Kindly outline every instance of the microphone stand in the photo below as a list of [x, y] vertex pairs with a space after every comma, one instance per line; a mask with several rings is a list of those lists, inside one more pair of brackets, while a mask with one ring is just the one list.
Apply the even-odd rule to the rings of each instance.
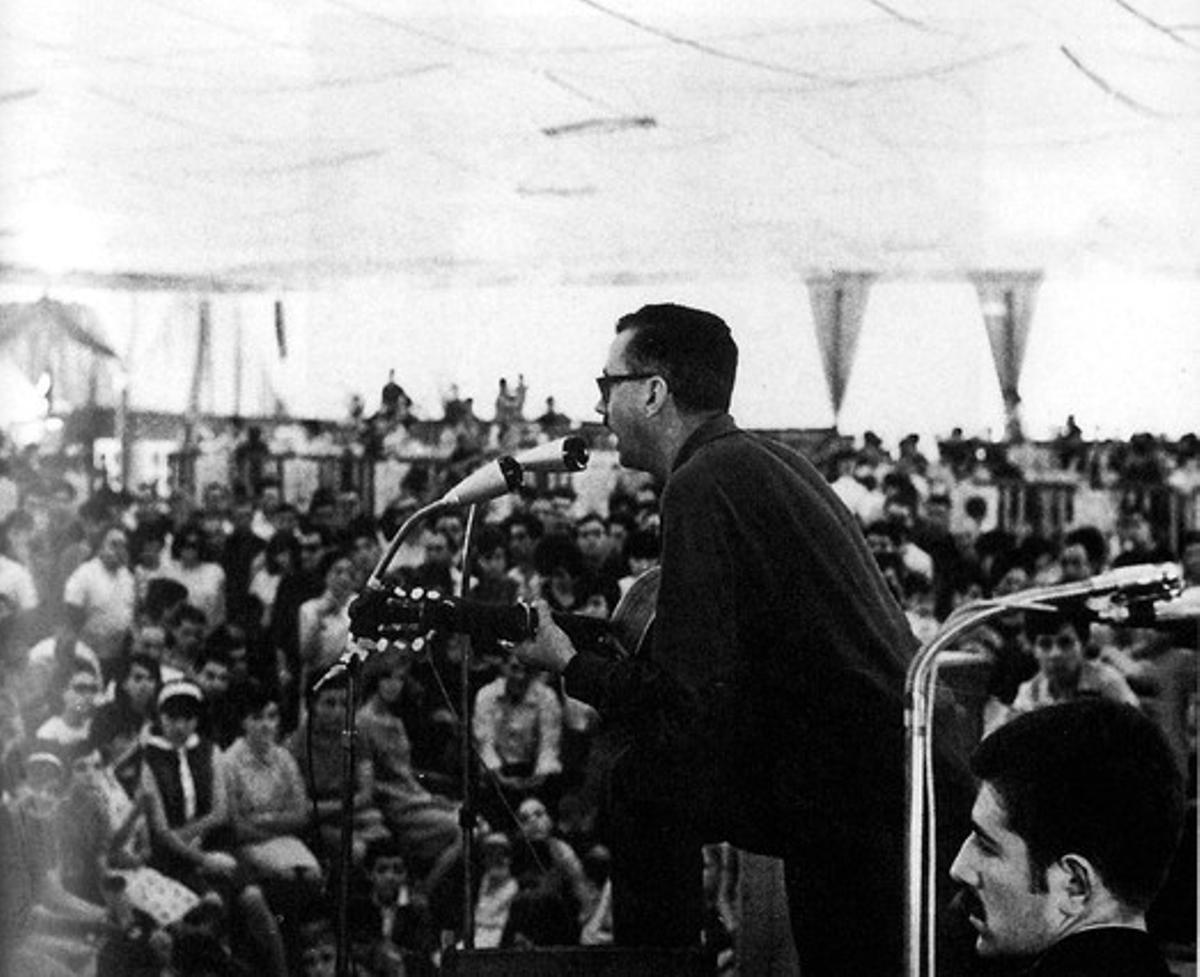
[[[349, 977], [348, 939], [350, 879], [353, 846], [354, 750], [356, 708], [362, 664], [369, 652], [359, 644], [357, 651], [342, 656], [347, 678], [347, 695], [342, 734], [342, 821], [340, 827], [340, 859], [341, 875], [339, 880], [337, 926], [338, 939], [336, 977]], [[470, 638], [464, 634], [462, 648], [460, 710], [462, 781], [463, 798], [459, 816], [463, 864], [463, 946], [469, 950], [474, 948], [474, 899], [472, 870], [474, 826], [476, 818], [471, 718], [473, 703], [470, 686], [472, 659]], [[369, 577], [364, 590], [378, 592], [384, 589], [383, 579], [398, 550], [413, 528], [432, 515], [450, 507], [446, 500], [438, 500], [420, 509], [406, 520], [397, 531]], [[471, 547], [479, 505], [471, 503], [464, 534], [459, 597], [466, 598], [473, 556]]]
[[[337, 945], [336, 970], [337, 977], [349, 977], [349, 908], [353, 853], [353, 823], [354, 797], [356, 792], [354, 747], [356, 710], [363, 656], [355, 655], [349, 658], [346, 668], [346, 695], [341, 738], [342, 768], [341, 798], [342, 816], [340, 825], [339, 876], [337, 908]], [[309, 724], [313, 720], [310, 711]]]
[[[342, 817], [339, 829], [339, 862], [340, 872], [337, 896], [337, 951], [335, 969], [336, 977], [350, 977], [349, 936], [349, 908], [353, 854], [354, 798], [356, 792], [354, 746], [356, 731], [356, 710], [362, 666], [368, 652], [360, 643], [341, 657], [340, 663], [344, 665], [347, 689], [341, 737], [342, 764], [341, 769], [341, 793]], [[400, 547], [412, 529], [430, 515], [446, 507], [439, 501], [423, 507], [407, 519], [397, 531], [366, 582], [364, 590], [379, 591], [384, 590], [383, 577]], [[312, 723], [311, 710], [308, 722]]]
[[[462, 912], [463, 916], [463, 946], [468, 951], [474, 949], [474, 899], [472, 870], [476, 813], [475, 800], [475, 772], [472, 723], [473, 701], [470, 684], [472, 660], [472, 647], [470, 635], [462, 635], [462, 645], [460, 705], [461, 729], [460, 753], [462, 789], [462, 803], [459, 811], [463, 866]], [[473, 558], [472, 545], [478, 506], [473, 503], [469, 509], [464, 535], [462, 558], [462, 573], [459, 583], [459, 598], [467, 598], [471, 564]]]
[[1053, 611], [1059, 604], [1098, 598], [1112, 598], [1107, 612], [1097, 611], [1097, 616], [1118, 624], [1127, 621], [1131, 606], [1149, 604], [1178, 593], [1181, 588], [1177, 570], [1167, 565], [1145, 565], [1084, 580], [1021, 591], [1008, 597], [972, 602], [953, 611], [930, 641], [919, 649], [907, 668], [905, 692], [906, 758], [906, 791], [908, 806], [908, 830], [906, 844], [905, 977], [936, 977], [936, 821], [933, 800], [933, 768], [932, 727], [933, 703], [940, 664], [961, 665], [990, 659], [988, 655], [950, 651], [951, 643], [970, 630], [993, 619], [1016, 610]]

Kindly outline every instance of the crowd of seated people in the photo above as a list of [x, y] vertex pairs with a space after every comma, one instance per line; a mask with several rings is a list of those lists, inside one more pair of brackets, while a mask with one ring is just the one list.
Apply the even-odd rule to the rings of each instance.
[[[610, 942], [610, 891], [596, 768], [597, 714], [518, 662], [511, 645], [486, 634], [437, 633], [428, 643], [400, 640], [368, 660], [358, 701], [349, 865], [342, 864], [344, 682], [317, 683], [347, 647], [351, 606], [399, 522], [437, 494], [437, 483], [394, 500], [379, 519], [362, 510], [353, 493], [317, 493], [302, 509], [282, 498], [276, 485], [207, 484], [197, 503], [100, 493], [79, 504], [69, 483], [49, 478], [26, 481], [0, 536], [0, 740], [4, 973], [318, 973], [336, 947], [334, 895], [342, 872], [350, 873], [358, 973], [385, 976], [433, 972], [444, 947], [463, 942], [461, 810], [465, 734], [476, 779], [474, 943], [483, 947]], [[917, 637], [928, 639], [953, 607], [970, 599], [1094, 575], [1120, 563], [1181, 560], [1189, 585], [1200, 588], [1200, 535], [1184, 533], [1172, 553], [1139, 509], [1126, 510], [1111, 531], [1079, 524], [1051, 539], [984, 528], [982, 512], [952, 512], [951, 488], [977, 480], [996, 459], [959, 438], [950, 438], [931, 462], [906, 438], [894, 459], [875, 437], [829, 458], [828, 477], [856, 516]], [[388, 575], [396, 586], [457, 594], [492, 603], [542, 597], [557, 611], [604, 620], [658, 556], [657, 496], [652, 484], [616, 485], [604, 511], [582, 511], [568, 491], [519, 493], [501, 518], [483, 518], [464, 568], [464, 514], [446, 510], [397, 551]], [[971, 634], [968, 644], [993, 660], [981, 706], [981, 730], [1043, 704], [1093, 694], [1136, 703], [1165, 729], [1196, 798], [1196, 632], [1136, 631], [1077, 623], [1041, 630], [1034, 616], [1015, 614]], [[709, 945], [720, 952], [735, 944], [738, 920], [729, 910], [730, 851], [713, 851]], [[1196, 454], [1170, 462], [1141, 442], [1122, 455], [1148, 477], [1155, 458], [1164, 484], [1196, 464]], [[1086, 472], [1088, 446], [1064, 440], [1062, 468]], [[1175, 905], [1155, 920], [1174, 939], [1188, 910]], [[474, 713], [469, 727], [459, 720], [464, 694]]]
[[[463, 942], [461, 814], [463, 735], [477, 758], [478, 814], [477, 888], [486, 902], [491, 844], [502, 837], [517, 864], [511, 900], [495, 900], [488, 919], [498, 945], [607, 939], [602, 905], [607, 856], [595, 837], [595, 802], [584, 786], [595, 714], [516, 662], [511, 646], [485, 634], [473, 637], [468, 695], [476, 720], [468, 728], [459, 721], [466, 637], [441, 633], [420, 652], [405, 640], [370, 658], [359, 690], [349, 865], [342, 864], [344, 682], [318, 682], [348, 646], [350, 604], [374, 568], [395, 522], [427, 499], [403, 498], [381, 520], [319, 494], [301, 511], [267, 487], [251, 497], [214, 482], [193, 506], [102, 492], [78, 505], [68, 486], [29, 482], [2, 526], [0, 709], [5, 841], [4, 973], [189, 973], [300, 973], [329, 932], [340, 873], [349, 872], [356, 907], [373, 906], [374, 923], [356, 914], [355, 948], [360, 974], [431, 973], [443, 945]], [[609, 513], [576, 513], [566, 492], [521, 495], [509, 513], [480, 527], [467, 586], [471, 599], [501, 603], [543, 595], [557, 608], [601, 619], [610, 616], [632, 574], [624, 543], [639, 541], [632, 567], [649, 567], [658, 553], [653, 499], [616, 495]], [[388, 574], [395, 585], [457, 594], [462, 582], [464, 514], [446, 511], [399, 552]], [[572, 884], [536, 886], [533, 876], [549, 870], [569, 866]], [[506, 925], [514, 905], [520, 933]], [[563, 835], [553, 826], [563, 809]]]

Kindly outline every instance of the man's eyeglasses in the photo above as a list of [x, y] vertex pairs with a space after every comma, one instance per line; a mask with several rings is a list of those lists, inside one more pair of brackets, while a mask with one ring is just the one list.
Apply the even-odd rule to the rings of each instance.
[[639, 372], [626, 374], [603, 375], [596, 377], [596, 382], [603, 403], [607, 404], [613, 388], [620, 383], [648, 379], [661, 374], [654, 372]]

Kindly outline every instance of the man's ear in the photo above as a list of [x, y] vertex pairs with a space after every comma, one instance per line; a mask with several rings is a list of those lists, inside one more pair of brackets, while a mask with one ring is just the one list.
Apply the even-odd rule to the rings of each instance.
[[646, 384], [645, 407], [647, 414], [652, 416], [658, 414], [667, 404], [670, 391], [665, 378], [656, 375]]
[[1093, 864], [1085, 857], [1072, 852], [1060, 857], [1048, 870], [1047, 881], [1051, 894], [1064, 917], [1074, 918], [1085, 912], [1093, 902], [1101, 882]]

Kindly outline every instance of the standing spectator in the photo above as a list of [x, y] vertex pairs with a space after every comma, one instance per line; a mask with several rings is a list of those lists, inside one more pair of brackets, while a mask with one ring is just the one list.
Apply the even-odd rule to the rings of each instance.
[[110, 525], [102, 530], [97, 556], [83, 563], [70, 576], [63, 589], [67, 626], [97, 652], [107, 678], [112, 674], [134, 619], [136, 591], [134, 577], [128, 567], [127, 533], [120, 526]]
[[157, 520], [139, 524], [129, 538], [136, 588], [138, 606], [143, 607], [146, 601], [150, 581], [161, 577], [164, 567], [163, 553], [167, 529], [165, 524]]
[[[265, 549], [265, 544], [253, 530], [252, 525], [254, 510], [253, 503], [245, 496], [234, 499], [231, 511], [232, 530], [225, 540], [221, 555], [221, 564], [225, 577], [225, 603], [228, 619], [244, 627], [249, 623], [258, 624], [257, 620], [251, 621], [250, 585], [254, 566], [260, 553]], [[213, 627], [219, 626], [221, 621], [211, 621]]]
[[260, 612], [258, 626], [265, 634], [272, 630], [276, 600], [281, 581], [296, 570], [299, 562], [299, 545], [295, 536], [288, 533], [275, 533], [265, 547], [262, 563], [254, 573], [248, 588], [249, 596], [257, 599]]
[[571, 421], [569, 417], [557, 410], [554, 396], [548, 396], [545, 400], [545, 411], [537, 417], [535, 421], [546, 438], [552, 440], [568, 433], [571, 427]]
[[300, 683], [301, 668], [299, 610], [302, 604], [321, 595], [326, 585], [322, 566], [325, 550], [320, 534], [307, 528], [298, 537], [298, 564], [293, 572], [284, 572], [278, 585], [267, 642], [274, 653], [278, 681], [282, 690], [283, 726], [285, 730], [294, 729], [297, 720], [299, 700], [303, 687]]

